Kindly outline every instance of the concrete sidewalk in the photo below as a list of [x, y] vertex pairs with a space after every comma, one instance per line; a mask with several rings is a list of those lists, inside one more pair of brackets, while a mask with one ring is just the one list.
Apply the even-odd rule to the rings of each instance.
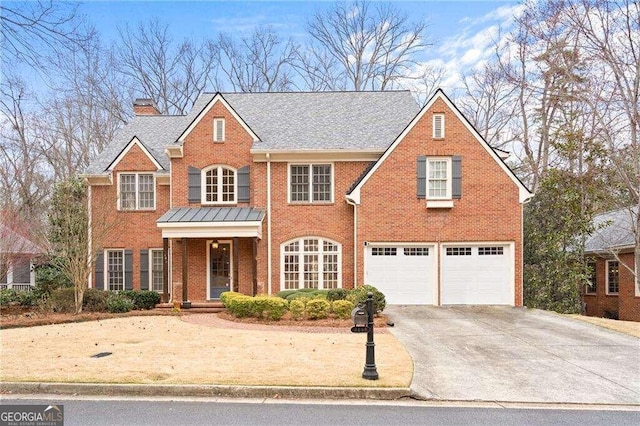
[[418, 398], [450, 400], [588, 404], [623, 404], [640, 405], [640, 339], [546, 311], [505, 307], [461, 307], [391, 306], [384, 311], [395, 324], [390, 330], [405, 346], [414, 360], [414, 375], [410, 389]]

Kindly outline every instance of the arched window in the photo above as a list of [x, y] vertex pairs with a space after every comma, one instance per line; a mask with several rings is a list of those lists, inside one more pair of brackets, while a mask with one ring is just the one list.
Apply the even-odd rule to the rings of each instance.
[[281, 244], [281, 289], [313, 288], [322, 289], [332, 289], [341, 287], [341, 245], [333, 241], [317, 237], [304, 237]]
[[202, 170], [202, 204], [236, 204], [236, 199], [237, 187], [236, 170], [225, 166], [217, 165], [206, 168]]

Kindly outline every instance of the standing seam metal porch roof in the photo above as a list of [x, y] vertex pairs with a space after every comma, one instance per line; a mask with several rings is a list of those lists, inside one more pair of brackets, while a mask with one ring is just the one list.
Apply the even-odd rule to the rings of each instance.
[[265, 215], [264, 211], [260, 209], [251, 207], [179, 207], [170, 209], [157, 220], [157, 223], [204, 223], [227, 222], [251, 222], [262, 221]]

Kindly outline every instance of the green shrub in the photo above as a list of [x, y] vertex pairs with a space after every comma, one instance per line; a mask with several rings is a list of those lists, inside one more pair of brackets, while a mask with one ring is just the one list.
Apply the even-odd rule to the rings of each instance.
[[282, 318], [286, 312], [288, 305], [287, 301], [278, 297], [258, 296], [253, 298], [254, 307], [254, 314], [259, 318], [265, 318], [273, 320], [278, 320]]
[[355, 306], [362, 304], [366, 302], [368, 292], [373, 292], [373, 298], [374, 300], [373, 305], [375, 313], [382, 312], [386, 306], [386, 302], [384, 294], [378, 290], [373, 286], [365, 285], [349, 291], [347, 296], [347, 300], [351, 301]]
[[56, 259], [54, 259], [49, 263], [39, 265], [35, 267], [36, 277], [36, 291], [42, 295], [49, 296], [54, 289], [65, 288], [73, 287], [73, 283], [61, 272], [59, 268], [54, 265]]
[[155, 308], [156, 304], [160, 303], [160, 294], [154, 291], [147, 290], [143, 290], [135, 293], [134, 300], [134, 305], [135, 309], [142, 310], [149, 310]]
[[60, 288], [52, 291], [49, 299], [51, 308], [55, 312], [62, 312], [71, 313], [75, 312], [75, 292], [74, 288]]
[[32, 290], [30, 291], [20, 291], [16, 292], [17, 300], [22, 306], [32, 306], [36, 305], [39, 299], [36, 294]]
[[275, 295], [278, 297], [285, 299], [290, 295], [298, 292], [298, 290], [283, 290], [279, 292]]
[[107, 312], [107, 299], [110, 293], [103, 290], [98, 289], [94, 288], [89, 288], [85, 290], [83, 298], [83, 310], [91, 312]]
[[242, 318], [250, 316], [255, 313], [253, 297], [248, 296], [240, 294], [236, 296], [231, 298], [230, 301], [227, 297], [228, 303], [225, 305], [229, 312], [233, 315], [239, 318]]
[[327, 300], [330, 301], [345, 300], [347, 296], [348, 292], [348, 291], [342, 288], [339, 288], [335, 289], [331, 289], [327, 291]]
[[134, 303], [128, 296], [120, 293], [111, 293], [108, 297], [106, 303], [107, 311], [111, 313], [122, 313], [131, 311], [134, 307]]
[[305, 302], [301, 299], [297, 299], [290, 302], [289, 303], [289, 310], [293, 319], [297, 320], [303, 317], [305, 309]]
[[306, 312], [309, 319], [323, 319], [328, 317], [330, 307], [330, 303], [326, 300], [322, 299], [312, 299], [307, 302], [306, 307]]
[[0, 305], [7, 305], [12, 302], [18, 302], [18, 296], [17, 292], [13, 289], [3, 289], [1, 290], [0, 291]]
[[297, 290], [298, 292], [307, 293], [312, 293], [317, 291], [317, 289], [313, 288], [302, 288]]
[[342, 319], [346, 319], [350, 318], [352, 310], [354, 309], [354, 304], [347, 300], [336, 300], [332, 302], [331, 307], [333, 312], [338, 318]]
[[235, 297], [241, 293], [227, 291], [222, 293], [221, 292], [220, 298], [221, 302], [227, 307], [228, 303]]
[[286, 300], [290, 302], [294, 300], [301, 300], [305, 303], [313, 297], [313, 295], [308, 292], [297, 292], [287, 296]]

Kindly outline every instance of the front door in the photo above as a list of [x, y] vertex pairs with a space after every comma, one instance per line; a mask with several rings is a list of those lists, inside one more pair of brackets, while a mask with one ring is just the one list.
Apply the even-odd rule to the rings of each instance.
[[210, 299], [219, 299], [222, 292], [229, 291], [231, 290], [231, 243], [214, 243], [216, 242], [210, 244], [210, 280], [209, 284], [210, 288]]

